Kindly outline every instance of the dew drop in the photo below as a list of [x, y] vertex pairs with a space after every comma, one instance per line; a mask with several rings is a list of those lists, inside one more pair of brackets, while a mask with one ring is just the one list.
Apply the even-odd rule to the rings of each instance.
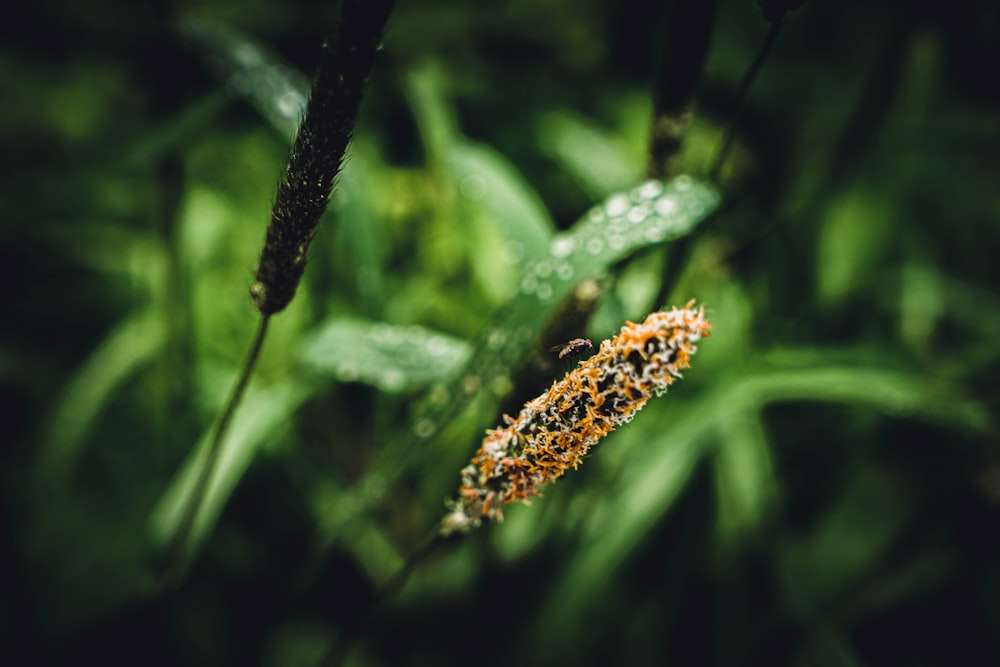
[[663, 185], [660, 181], [652, 180], [646, 182], [637, 189], [638, 196], [642, 199], [648, 200], [656, 198], [663, 190]]
[[447, 404], [450, 398], [448, 390], [442, 385], [436, 385], [431, 391], [429, 397], [431, 404], [439, 406]]
[[604, 247], [604, 242], [599, 238], [591, 238], [587, 243], [586, 248], [588, 252], [592, 255], [598, 255], [603, 251]]
[[373, 341], [380, 344], [389, 342], [392, 337], [392, 328], [388, 325], [384, 323], [377, 323], [371, 327], [371, 336]]
[[687, 209], [688, 213], [694, 216], [700, 216], [704, 211], [704, 207], [702, 203], [698, 201], [693, 201], [688, 204]]
[[508, 264], [517, 264], [524, 258], [525, 252], [524, 244], [514, 240], [510, 240], [504, 244], [501, 251], [501, 255], [504, 261]]
[[340, 380], [346, 382], [351, 382], [356, 381], [359, 377], [359, 368], [352, 362], [343, 362], [336, 366], [337, 375]]
[[665, 232], [663, 228], [659, 226], [654, 226], [646, 229], [644, 236], [647, 241], [653, 243], [662, 241], [665, 237]]
[[465, 393], [469, 395], [478, 392], [482, 385], [482, 378], [478, 375], [472, 374], [465, 376], [462, 380], [462, 388]]
[[500, 374], [495, 377], [490, 384], [490, 391], [496, 396], [505, 396], [512, 390], [513, 386], [510, 377], [505, 374]]
[[391, 325], [386, 327], [386, 332], [384, 338], [384, 343], [388, 346], [396, 346], [402, 343], [407, 337], [403, 329]]
[[690, 177], [686, 175], [681, 175], [674, 178], [673, 184], [676, 190], [681, 192], [689, 190], [691, 186], [692, 182]]
[[535, 272], [539, 278], [543, 278], [547, 277], [552, 272], [552, 267], [550, 263], [545, 261], [540, 261], [535, 267]]
[[263, 62], [263, 57], [257, 48], [253, 45], [247, 42], [241, 42], [231, 51], [233, 60], [245, 68], [258, 68]]
[[538, 284], [538, 279], [535, 273], [526, 273], [521, 280], [521, 290], [526, 293], [530, 293], [534, 292]]
[[491, 330], [487, 337], [487, 346], [492, 350], [497, 350], [501, 348], [506, 341], [506, 335], [502, 329], [498, 328]]
[[576, 241], [572, 236], [566, 235], [561, 235], [554, 238], [550, 245], [550, 254], [555, 258], [560, 259], [569, 256], [572, 252], [576, 245]]
[[666, 217], [671, 215], [677, 210], [677, 203], [675, 198], [671, 197], [664, 197], [655, 202], [655, 209], [658, 214]]
[[628, 210], [630, 203], [628, 196], [623, 194], [618, 194], [609, 199], [605, 206], [605, 213], [610, 217], [616, 217], [622, 215]]
[[297, 91], [287, 91], [276, 98], [275, 104], [278, 110], [285, 118], [297, 119], [306, 105], [306, 99]]
[[436, 425], [429, 419], [424, 418], [417, 421], [413, 428], [414, 432], [419, 438], [426, 439], [433, 435], [436, 430]]
[[397, 369], [387, 369], [382, 372], [379, 380], [382, 388], [388, 391], [398, 391], [404, 387], [405, 383], [405, 375]]
[[601, 224], [604, 220], [605, 217], [603, 211], [599, 208], [595, 207], [590, 210], [587, 215], [588, 221], [592, 224]]
[[538, 287], [536, 293], [540, 300], [547, 300], [551, 298], [553, 293], [553, 290], [550, 284], [546, 283], [541, 283]]
[[478, 201], [482, 199], [486, 196], [487, 189], [485, 179], [481, 176], [477, 174], [469, 174], [462, 178], [459, 184], [459, 194], [464, 198], [471, 201]]
[[427, 352], [432, 356], [439, 357], [444, 356], [448, 353], [449, 347], [447, 341], [443, 338], [439, 336], [432, 336], [427, 340], [426, 347]]
[[628, 221], [633, 224], [636, 224], [640, 223], [648, 217], [649, 211], [643, 207], [639, 206], [631, 208], [628, 212], [627, 217]]
[[619, 217], [612, 220], [607, 227], [607, 232], [614, 233], [622, 233], [627, 229], [628, 225], [624, 217]]
[[557, 264], [556, 271], [556, 275], [562, 280], [567, 281], [571, 279], [574, 275], [574, 271], [572, 267], [569, 263], [563, 263]]
[[626, 240], [624, 236], [619, 234], [614, 234], [608, 238], [608, 246], [614, 250], [620, 250], [624, 248], [626, 244]]

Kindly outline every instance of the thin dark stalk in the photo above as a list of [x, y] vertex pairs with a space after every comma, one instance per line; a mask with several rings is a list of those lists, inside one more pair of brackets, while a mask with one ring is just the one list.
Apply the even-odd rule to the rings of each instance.
[[716, 153], [709, 175], [710, 180], [717, 182], [722, 167], [732, 147], [735, 137], [735, 132], [744, 111], [750, 89], [772, 49], [784, 25], [784, 20], [779, 20], [772, 23], [764, 42], [754, 60], [744, 74], [737, 91], [735, 106], [727, 124], [722, 143], [720, 148]]
[[433, 533], [424, 539], [420, 547], [414, 551], [397, 573], [382, 585], [371, 598], [366, 608], [357, 615], [358, 622], [335, 639], [320, 662], [318, 667], [335, 667], [344, 664], [356, 639], [358, 639], [377, 611], [400, 593], [416, 568], [426, 560], [436, 549], [448, 539], [442, 536], [436, 526]]
[[436, 548], [446, 540], [435, 527], [433, 534], [425, 538], [421, 545], [407, 560], [397, 573], [380, 587], [374, 597], [371, 607], [373, 611], [395, 598], [402, 590], [416, 568], [420, 565], [433, 553]]
[[262, 318], [240, 376], [214, 432], [203, 464], [166, 553], [166, 568], [159, 580], [159, 591], [176, 588], [186, 568], [194, 525], [202, 505], [228, 428], [245, 392], [262, 347], [270, 316], [284, 309], [292, 299], [305, 268], [307, 252], [320, 218], [327, 208], [335, 181], [354, 130], [360, 106], [387, 20], [393, 7], [393, 0], [342, 0], [333, 37], [322, 48], [321, 58], [305, 113], [278, 188], [264, 245], [250, 292]]
[[[736, 129], [743, 113], [750, 89], [772, 49], [784, 24], [784, 20], [777, 20], [772, 23], [764, 42], [753, 61], [744, 74], [737, 90], [735, 106], [727, 124], [721, 146], [716, 154], [708, 176], [711, 181], [718, 182], [720, 173], [734, 142]], [[666, 304], [675, 288], [692, 250], [695, 235], [690, 235], [679, 240], [673, 244], [664, 267], [659, 289], [653, 303], [654, 307], [660, 307]]]
[[[652, 91], [653, 119], [650, 137], [647, 177], [665, 180], [672, 178], [682, 171], [680, 161], [684, 138], [692, 120], [695, 97], [702, 79], [711, 41], [717, 8], [715, 0], [703, 2], [675, 2], [670, 16], [663, 57]], [[652, 307], [658, 308], [664, 305], [675, 282], [690, 242], [681, 238], [668, 253], [660, 290]]]
[[662, 60], [652, 91], [653, 113], [647, 173], [650, 178], [667, 179], [680, 173], [680, 155], [684, 139], [693, 115], [694, 100], [702, 78], [711, 40], [717, 5], [716, 0], [704, 0], [699, 2], [675, 2], [669, 19]]
[[220, 418], [216, 424], [203, 462], [194, 486], [185, 506], [181, 518], [168, 546], [166, 554], [166, 567], [159, 580], [158, 590], [162, 592], [175, 589], [183, 577], [187, 563], [187, 555], [190, 549], [190, 541], [198, 514], [201, 508], [229, 427], [242, 400], [259, 357], [266, 334], [270, 317], [262, 316], [246, 357], [239, 377], [233, 388]]

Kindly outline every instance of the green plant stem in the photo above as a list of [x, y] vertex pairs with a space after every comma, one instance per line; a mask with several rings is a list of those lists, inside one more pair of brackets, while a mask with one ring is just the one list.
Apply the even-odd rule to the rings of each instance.
[[203, 462], [192, 490], [183, 509], [181, 518], [166, 550], [166, 566], [159, 580], [157, 588], [162, 592], [176, 589], [180, 583], [186, 570], [190, 541], [194, 526], [206, 494], [229, 427], [244, 396], [254, 369], [259, 358], [268, 327], [270, 316], [264, 315], [260, 320], [239, 376], [212, 434]]
[[729, 119], [723, 138], [721, 146], [717, 152], [709, 174], [709, 179], [717, 183], [721, 169], [732, 147], [735, 137], [735, 131], [744, 110], [750, 89], [772, 49], [784, 24], [784, 20], [772, 23], [764, 42], [754, 60], [744, 74], [737, 91], [735, 107]]

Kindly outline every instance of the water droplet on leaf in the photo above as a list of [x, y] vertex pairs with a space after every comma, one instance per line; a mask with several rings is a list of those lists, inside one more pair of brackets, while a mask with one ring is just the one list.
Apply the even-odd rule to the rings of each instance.
[[658, 214], [665, 217], [674, 214], [677, 208], [677, 203], [675, 199], [671, 197], [665, 197], [655, 202], [655, 209]]
[[459, 184], [459, 194], [464, 198], [471, 201], [478, 201], [484, 198], [487, 192], [487, 185], [485, 179], [481, 176], [477, 174], [469, 174], [462, 178]]
[[660, 195], [663, 190], [663, 184], [659, 181], [652, 180], [645, 183], [638, 188], [637, 192], [640, 198], [645, 199], [653, 199]]
[[622, 194], [612, 197], [605, 206], [605, 212], [610, 217], [616, 217], [624, 214], [630, 206], [629, 196]]
[[419, 438], [426, 439], [433, 435], [436, 430], [436, 427], [433, 421], [425, 418], [425, 419], [418, 420], [414, 426], [414, 432]]
[[570, 255], [576, 245], [576, 240], [572, 237], [568, 235], [561, 235], [554, 238], [550, 245], [550, 254], [555, 258], [564, 258]]

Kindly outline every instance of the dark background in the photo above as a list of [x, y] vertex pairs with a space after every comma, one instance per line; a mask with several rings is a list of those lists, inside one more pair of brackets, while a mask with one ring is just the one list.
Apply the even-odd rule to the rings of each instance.
[[684, 262], [667, 304], [705, 303], [715, 328], [682, 382], [598, 448], [589, 461], [528, 508], [511, 508], [506, 521], [444, 544], [419, 567], [402, 593], [362, 625], [374, 589], [397, 569], [438, 519], [484, 429], [493, 426], [498, 399], [482, 398], [444, 429], [432, 456], [413, 444], [392, 476], [379, 467], [420, 423], [416, 406], [436, 371], [375, 358], [366, 335], [320, 349], [325, 358], [356, 363], [353, 371], [318, 369], [302, 351], [324, 325], [362, 317], [418, 345], [415, 324], [440, 333], [465, 351], [520, 284], [515, 225], [474, 194], [483, 187], [536, 212], [547, 234], [569, 227], [601, 198], [642, 182], [653, 84], [662, 59], [672, 2], [399, 2], [380, 52], [336, 203], [314, 243], [305, 285], [289, 310], [276, 317], [219, 486], [184, 584], [173, 594], [156, 593], [164, 543], [183, 492], [182, 466], [219, 411], [256, 323], [247, 289], [294, 124], [287, 105], [315, 65], [337, 3], [49, 1], [8, 8], [0, 43], [0, 204], [2, 471], [0, 642], [13, 663], [315, 665], [338, 637], [356, 665], [490, 664], [1000, 665], [1000, 459], [995, 418], [1000, 351], [998, 150], [1000, 146], [1000, 4], [809, 1], [786, 25], [744, 102], [735, 98], [738, 85], [769, 29], [750, 0], [721, 1], [681, 163], [694, 178], [705, 181], [726, 125], [743, 104], [734, 151], [722, 172], [723, 207], [680, 254], [652, 246], [605, 268], [601, 298], [586, 332], [596, 341], [653, 309], [666, 262]]

